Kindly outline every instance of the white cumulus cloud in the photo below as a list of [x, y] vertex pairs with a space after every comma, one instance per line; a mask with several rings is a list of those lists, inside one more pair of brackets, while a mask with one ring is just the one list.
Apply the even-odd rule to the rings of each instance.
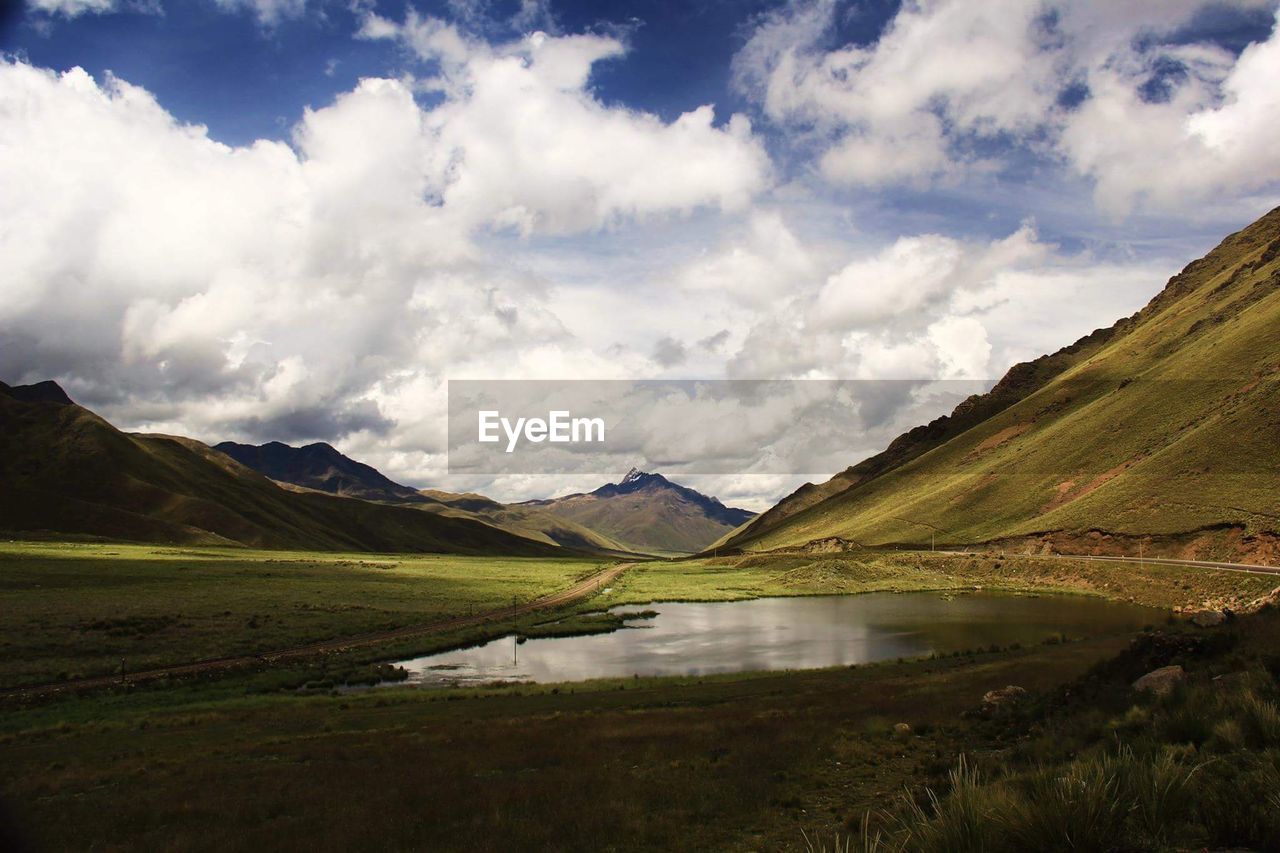
[[734, 61], [737, 88], [756, 101], [767, 118], [811, 146], [823, 176], [855, 186], [926, 185], [1002, 168], [1005, 158], [1029, 154], [1050, 165], [1059, 161], [1094, 184], [1099, 205], [1121, 215], [1139, 205], [1190, 210], [1201, 200], [1224, 193], [1245, 194], [1275, 187], [1280, 177], [1280, 155], [1272, 141], [1280, 127], [1275, 84], [1280, 53], [1280, 27], [1236, 56], [1208, 41], [1188, 41], [1182, 30], [1204, 9], [1274, 10], [1274, 0], [1241, 0], [1212, 4], [1198, 0], [1129, 3], [1002, 0], [974, 4], [965, 0], [908, 0], [873, 43], [829, 47], [829, 38], [841, 10], [836, 0], [796, 0], [763, 19]]
[[415, 469], [439, 466], [444, 381], [450, 376], [611, 374], [648, 363], [648, 354], [599, 355], [582, 344], [549, 309], [547, 281], [481, 251], [473, 239], [478, 232], [565, 233], [743, 204], [767, 181], [768, 161], [743, 120], [716, 127], [708, 107], [671, 122], [596, 102], [586, 89], [592, 63], [611, 52], [578, 37], [541, 36], [498, 51], [472, 42], [442, 98], [421, 106], [411, 81], [368, 78], [327, 106], [307, 111], [288, 143], [269, 141], [230, 147], [173, 118], [148, 91], [117, 78], [97, 81], [79, 68], [59, 74], [10, 59], [0, 66], [0, 257], [5, 285], [0, 292], [0, 370], [9, 381], [56, 374], [83, 400], [126, 424], [220, 437], [283, 438], [387, 437], [383, 454], [417, 447]]
[[593, 64], [621, 56], [625, 47], [615, 38], [593, 35], [552, 37], [538, 31], [514, 43], [495, 46], [467, 39], [451, 25], [410, 11], [403, 25], [370, 15], [361, 31], [369, 38], [396, 38], [425, 61], [435, 62], [440, 74], [425, 84], [445, 94], [446, 101], [427, 115], [427, 126], [437, 136], [437, 154], [449, 180], [441, 192], [446, 205], [478, 222], [486, 221], [527, 233], [560, 233], [607, 226], [626, 220], [711, 206], [725, 210], [741, 210], [768, 184], [769, 160], [745, 116], [734, 115], [718, 127], [712, 105], [702, 106], [667, 123], [649, 114], [601, 104], [586, 86]]
[[86, 13], [99, 14], [113, 11], [118, 8], [117, 0], [31, 0], [31, 8], [38, 12], [53, 15], [58, 15], [68, 18], [73, 18]]

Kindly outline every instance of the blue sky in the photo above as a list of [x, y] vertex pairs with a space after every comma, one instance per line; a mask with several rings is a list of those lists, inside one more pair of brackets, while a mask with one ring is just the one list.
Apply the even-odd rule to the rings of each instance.
[[[994, 1], [770, 0], [687, 2], [375, 2], [368, 0], [32, 0], [0, 33], [0, 180], [10, 190], [1, 204], [0, 376], [11, 382], [53, 377], [123, 427], [181, 432], [206, 440], [326, 440], [408, 482], [523, 498], [592, 484], [535, 478], [463, 482], [446, 471], [442, 398], [448, 378], [990, 378], [1139, 308], [1183, 265], [1280, 201], [1280, 53], [1275, 0]], [[816, 469], [792, 477], [719, 478], [707, 488], [758, 507], [800, 482], [834, 472]], [[877, 449], [870, 437], [850, 437], [849, 463]]]
[[[57, 69], [81, 66], [97, 77], [110, 71], [155, 93], [174, 115], [185, 121], [207, 125], [214, 138], [237, 145], [259, 138], [285, 138], [306, 107], [324, 105], [364, 76], [396, 76], [412, 64], [402, 51], [352, 38], [362, 14], [346, 2], [321, 2], [315, 12], [265, 23], [247, 7], [229, 11], [212, 0], [166, 4], [158, 14], [148, 3], [127, 4], [112, 14], [49, 15], [32, 8], [6, 29], [0, 49], [26, 56], [34, 64]], [[562, 32], [609, 32], [622, 34], [631, 49], [625, 61], [603, 64], [592, 77], [593, 88], [604, 102], [622, 104], [670, 119], [702, 104], [713, 103], [726, 113], [747, 108], [746, 99], [730, 85], [732, 58], [751, 34], [751, 22], [782, 5], [776, 0], [708, 0], [702, 3], [673, 0], [606, 4], [583, 1], [555, 3], [546, 22]], [[1273, 21], [1265, 9], [1209, 5], [1167, 40], [1210, 40], [1236, 53], [1269, 35]], [[496, 1], [469, 15], [443, 2], [409, 4], [382, 0], [365, 7], [398, 18], [410, 4], [425, 13], [471, 25], [491, 37], [512, 38], [521, 34], [509, 23], [520, 4]], [[836, 19], [826, 38], [831, 45], [872, 43], [892, 20], [899, 3], [892, 0], [850, 4]], [[1150, 92], [1160, 91], [1163, 76], [1177, 76], [1178, 63], [1166, 63], [1151, 75]]]
[[[166, 5], [162, 14], [124, 10], [111, 14], [81, 14], [70, 20], [29, 10], [25, 21], [8, 32], [2, 48], [23, 53], [35, 64], [62, 70], [79, 65], [97, 76], [110, 71], [155, 93], [173, 114], [186, 121], [208, 125], [214, 138], [237, 145], [262, 137], [285, 138], [305, 107], [324, 105], [364, 76], [396, 76], [412, 63], [401, 49], [352, 39], [361, 17], [344, 2], [324, 3], [316, 14], [287, 18], [265, 25], [247, 8], [231, 13], [209, 0]], [[753, 16], [776, 4], [768, 2], [640, 2], [613, 6], [590, 2], [555, 4], [553, 22], [563, 32], [603, 31], [624, 34], [632, 50], [626, 61], [601, 66], [592, 82], [601, 99], [672, 118], [703, 103], [715, 103], [730, 111], [742, 108], [742, 99], [729, 90], [729, 66]], [[513, 38], [521, 34], [508, 23], [519, 3], [497, 3], [482, 10], [481, 20], [440, 2], [415, 4], [424, 13], [464, 22], [492, 37]], [[406, 3], [381, 1], [372, 7], [382, 15], [402, 17]]]

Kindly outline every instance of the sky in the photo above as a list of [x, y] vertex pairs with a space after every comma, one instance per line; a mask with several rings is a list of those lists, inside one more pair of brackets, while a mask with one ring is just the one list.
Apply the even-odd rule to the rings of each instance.
[[[1057, 349], [1142, 307], [1180, 268], [1280, 202], [1280, 47], [1276, 1], [917, 0], [650, 0], [646, 2], [279, 0], [33, 0], [0, 10], [0, 379], [13, 384], [55, 378], [78, 400], [125, 429], [184, 434], [206, 441], [324, 441], [408, 484], [522, 499], [593, 487], [625, 470], [563, 476], [449, 473], [446, 429], [448, 380], [575, 379], [790, 379], [994, 381], [1015, 363]], [[877, 419], [888, 433], [849, 428], [794, 471], [705, 475], [688, 484], [755, 510], [880, 448], [886, 436], [946, 411], [955, 401], [926, 394]], [[757, 431], [762, 449], [804, 423], [776, 417]]]

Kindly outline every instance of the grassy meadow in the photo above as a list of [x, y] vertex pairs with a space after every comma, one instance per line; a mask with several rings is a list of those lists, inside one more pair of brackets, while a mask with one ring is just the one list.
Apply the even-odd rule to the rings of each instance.
[[679, 600], [719, 601], [774, 596], [956, 590], [978, 588], [1016, 592], [1083, 594], [1169, 609], [1208, 607], [1240, 607], [1280, 586], [1277, 576], [1192, 569], [1134, 561], [1122, 563], [1008, 555], [953, 555], [936, 553], [863, 551], [828, 555], [753, 555], [639, 564], [627, 571], [611, 590], [583, 607]]
[[[119, 673], [122, 658], [127, 672], [221, 657], [271, 652], [298, 644], [420, 624], [523, 602], [563, 588], [609, 564], [602, 560], [357, 554], [76, 543], [11, 542], [0, 545], [0, 688], [47, 683], [79, 677]], [[1166, 608], [1209, 605], [1238, 607], [1275, 587], [1275, 577], [1154, 565], [919, 553], [865, 552], [833, 555], [749, 556], [634, 564], [611, 588], [571, 608], [581, 614], [615, 605], [680, 600], [731, 600], [770, 596], [982, 588], [995, 590], [1089, 594]], [[510, 625], [389, 643], [351, 656], [360, 662], [408, 656], [485, 638]], [[578, 626], [541, 627], [548, 617], [528, 616], [518, 623], [527, 636], [580, 631]]]
[[587, 559], [491, 558], [427, 555], [385, 555], [247, 550], [237, 548], [11, 542], [0, 545], [0, 688], [119, 672], [121, 658], [131, 671], [225, 656], [260, 653], [309, 642], [429, 622], [529, 600], [563, 588], [605, 564]]

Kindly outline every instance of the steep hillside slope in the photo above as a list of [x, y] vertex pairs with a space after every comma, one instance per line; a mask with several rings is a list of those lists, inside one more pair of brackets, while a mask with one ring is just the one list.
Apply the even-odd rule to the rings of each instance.
[[660, 475], [641, 472], [633, 469], [618, 484], [611, 483], [585, 494], [576, 494], [554, 499], [528, 502], [516, 506], [544, 508], [551, 513], [599, 532], [633, 549], [655, 553], [695, 553], [755, 516], [749, 511], [725, 506], [718, 500], [672, 482]]
[[1014, 368], [991, 393], [966, 401], [952, 415], [900, 437], [885, 452], [847, 470], [825, 485], [804, 488], [721, 544], [751, 550], [792, 547], [835, 536], [865, 545], [944, 543], [954, 545], [1005, 540], [1065, 550], [1136, 550], [1138, 539], [1156, 550], [1276, 559], [1280, 508], [1280, 212], [1278, 208], [1185, 268], [1142, 311], [1055, 354]]
[[31, 393], [3, 385], [0, 394], [0, 529], [12, 533], [74, 534], [124, 540], [227, 544], [318, 549], [384, 550], [484, 554], [551, 555], [565, 551], [497, 529], [486, 523], [317, 493], [291, 493], [221, 453], [189, 438], [123, 433], [89, 410], [59, 399], [46, 388], [33, 402]]

